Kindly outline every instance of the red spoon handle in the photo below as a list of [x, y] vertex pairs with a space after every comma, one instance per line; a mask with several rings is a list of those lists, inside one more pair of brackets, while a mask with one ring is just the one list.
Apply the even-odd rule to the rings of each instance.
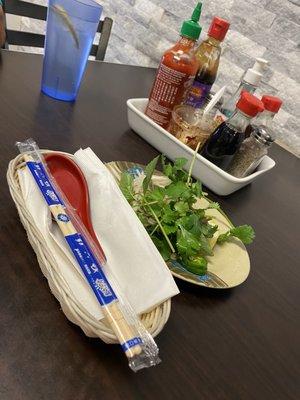
[[90, 206], [88, 186], [85, 178], [81, 170], [75, 162], [69, 157], [61, 153], [53, 152], [45, 155], [45, 159], [47, 166], [57, 185], [60, 190], [66, 198], [73, 209], [76, 216], [88, 232], [93, 241], [99, 256], [101, 262], [107, 261], [106, 260], [105, 254], [94, 231], [90, 216]]

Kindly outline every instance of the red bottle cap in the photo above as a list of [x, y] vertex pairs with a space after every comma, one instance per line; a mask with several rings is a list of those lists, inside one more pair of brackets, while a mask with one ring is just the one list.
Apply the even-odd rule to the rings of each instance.
[[229, 22], [219, 17], [214, 17], [212, 21], [208, 32], [208, 36], [210, 36], [220, 41], [223, 41], [229, 28], [230, 24]]
[[263, 97], [262, 95], [261, 101], [263, 102], [265, 110], [267, 110], [274, 113], [277, 113], [281, 107], [282, 103], [282, 101], [280, 98], [273, 96], [268, 95], [264, 95]]
[[258, 113], [263, 111], [264, 110], [264, 106], [263, 102], [253, 95], [248, 92], [244, 91], [242, 91], [240, 98], [236, 105], [236, 109], [237, 108], [241, 111], [247, 115], [251, 117], [255, 117]]

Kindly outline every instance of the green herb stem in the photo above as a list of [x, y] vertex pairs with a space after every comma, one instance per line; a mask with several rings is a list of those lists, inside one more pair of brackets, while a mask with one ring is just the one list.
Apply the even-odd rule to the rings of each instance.
[[[159, 202], [157, 201], [152, 201], [148, 203], [147, 202], [145, 203], [147, 206], [156, 204]], [[143, 198], [142, 201], [144, 204]]]
[[151, 207], [146, 203], [148, 207], [156, 221], [159, 226], [160, 229], [168, 244], [173, 254], [174, 253], [176, 252], [170, 240], [157, 216]]
[[189, 186], [191, 181], [192, 171], [195, 163], [196, 157], [197, 154], [200, 146], [200, 141], [199, 141], [195, 150], [194, 153], [190, 166], [188, 173], [187, 184]]
[[149, 235], [152, 236], [155, 232], [157, 229], [158, 227], [159, 229], [159, 225], [157, 224], [154, 228]]

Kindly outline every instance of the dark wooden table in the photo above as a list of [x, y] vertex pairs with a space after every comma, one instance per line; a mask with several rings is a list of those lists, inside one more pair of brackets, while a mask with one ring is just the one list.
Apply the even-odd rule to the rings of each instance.
[[216, 291], [194, 286], [177, 281], [182, 293], [173, 300], [170, 320], [157, 339], [162, 359], [161, 365], [135, 374], [130, 371], [118, 346], [105, 345], [98, 340], [86, 338], [80, 330], [67, 321], [50, 291], [37, 263], [35, 255], [29, 244], [8, 191], [5, 174], [9, 160], [16, 156], [15, 141], [33, 137], [41, 147], [74, 152], [80, 147], [91, 146], [103, 161], [130, 160], [143, 163], [149, 161], [158, 152], [128, 128], [126, 113], [126, 98], [147, 96], [154, 77], [154, 70], [143, 68], [93, 62], [89, 64], [77, 101], [73, 104], [56, 101], [39, 93], [42, 57], [34, 55], [2, 52], [0, 62], [0, 160], [1, 164], [0, 241], [0, 322], [0, 400], [52, 400], [173, 399], [284, 400], [300, 398], [299, 311], [300, 268], [299, 261], [299, 159], [275, 145], [271, 152], [277, 163], [276, 168], [253, 184], [226, 198], [212, 197], [218, 200], [236, 224], [250, 223], [255, 227], [257, 238], [249, 250], [252, 267], [250, 277], [243, 285], [232, 290]]

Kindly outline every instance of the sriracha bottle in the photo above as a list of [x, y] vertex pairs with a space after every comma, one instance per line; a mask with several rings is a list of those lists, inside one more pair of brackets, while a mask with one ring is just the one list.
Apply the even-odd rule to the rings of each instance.
[[181, 38], [173, 47], [165, 52], [161, 60], [151, 92], [145, 114], [162, 127], [166, 129], [168, 127], [171, 116], [172, 110], [174, 106], [180, 104], [184, 101], [187, 94], [193, 83], [199, 65], [194, 53], [195, 44], [200, 35], [202, 29], [198, 22], [200, 17], [202, 4], [198, 3], [193, 12], [191, 19], [183, 22], [181, 30]]

